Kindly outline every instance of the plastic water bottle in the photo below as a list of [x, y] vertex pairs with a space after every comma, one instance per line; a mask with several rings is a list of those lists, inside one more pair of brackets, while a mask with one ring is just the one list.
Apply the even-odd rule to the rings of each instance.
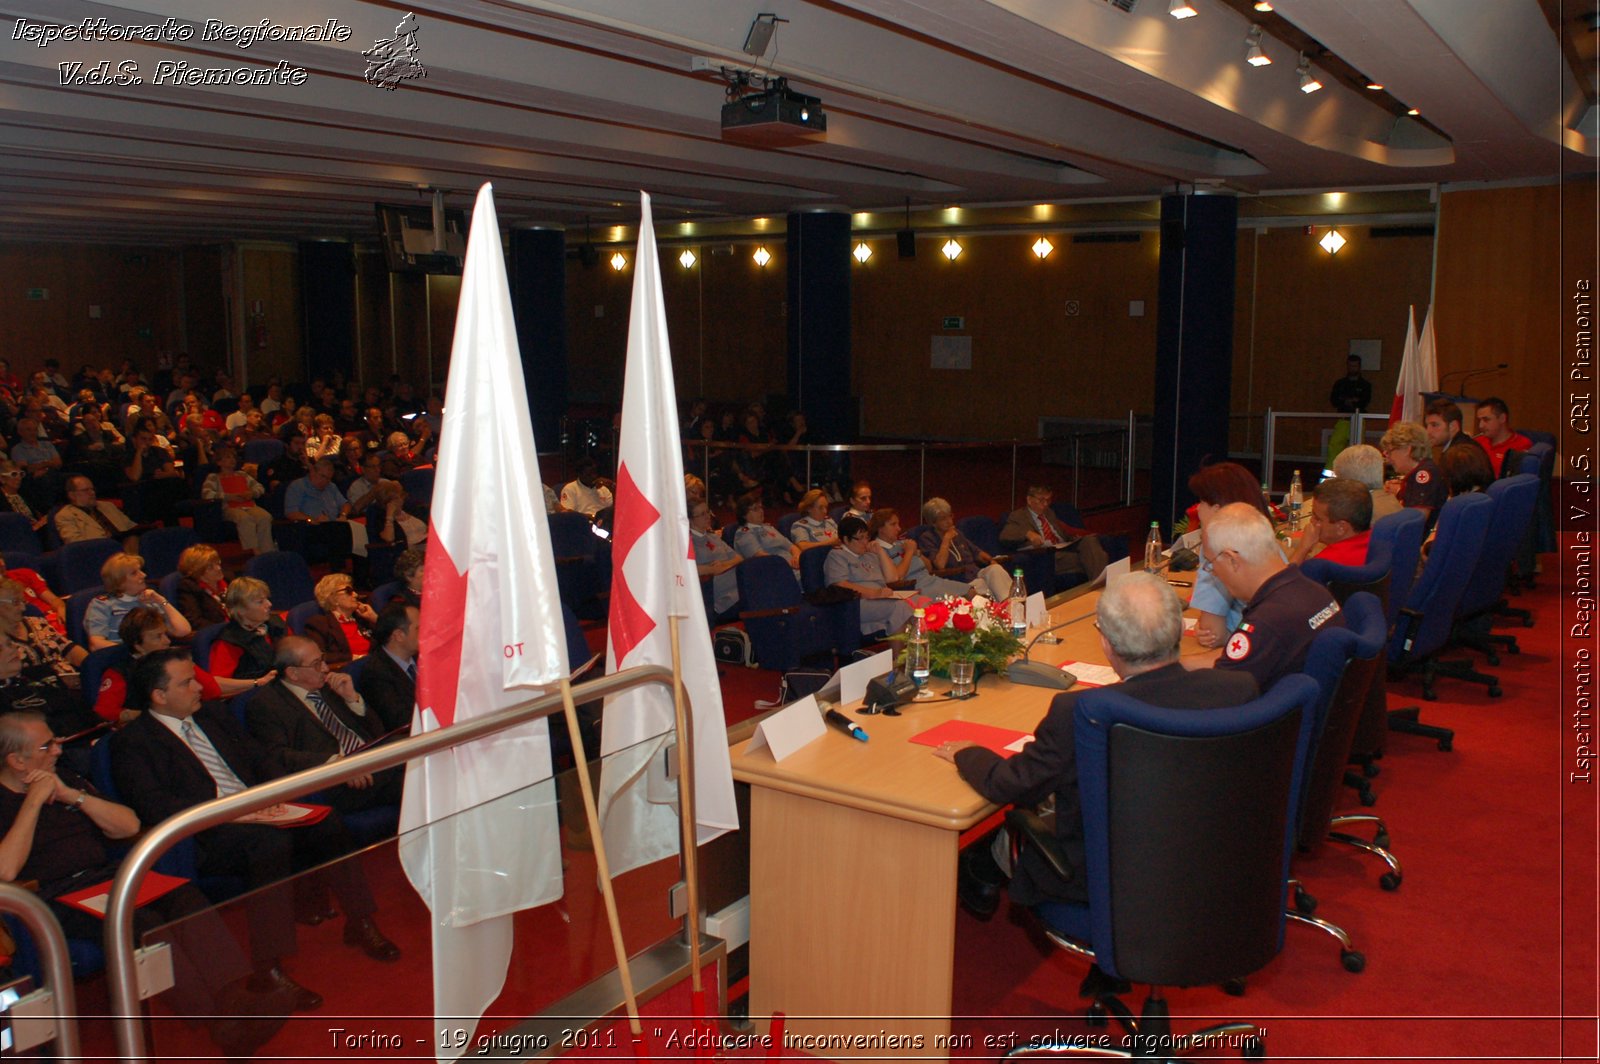
[[1269, 515], [1273, 512], [1273, 503], [1270, 486], [1268, 482], [1264, 480], [1261, 484], [1261, 491], [1266, 511]]
[[1286, 499], [1286, 507], [1288, 511], [1290, 530], [1298, 529], [1303, 505], [1303, 485], [1300, 470], [1296, 469], [1293, 474]]
[[1161, 567], [1163, 556], [1164, 546], [1161, 535], [1158, 521], [1152, 521], [1145, 545], [1144, 560], [1144, 570], [1152, 572]]
[[1026, 602], [1028, 594], [1023, 575], [1023, 571], [1020, 567], [1015, 569], [1008, 598], [1008, 611], [1012, 634], [1020, 640], [1024, 638], [1026, 633]]
[[916, 698], [932, 697], [927, 688], [931, 664], [930, 646], [926, 630], [925, 613], [921, 607], [913, 611], [913, 619], [907, 644], [906, 659], [906, 667], [917, 689]]

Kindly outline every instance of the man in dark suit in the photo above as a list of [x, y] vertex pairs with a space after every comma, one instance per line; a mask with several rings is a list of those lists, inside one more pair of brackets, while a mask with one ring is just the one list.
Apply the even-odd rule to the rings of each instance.
[[[246, 710], [246, 725], [252, 737], [264, 748], [266, 773], [273, 778], [320, 765], [352, 753], [388, 730], [356, 691], [349, 674], [330, 671], [319, 647], [309, 638], [286, 635], [275, 647], [275, 666], [279, 677], [252, 697]], [[399, 803], [403, 774], [397, 767], [374, 776], [360, 776], [327, 792], [330, 804], [343, 813]]]
[[[120, 793], [145, 823], [155, 824], [194, 805], [271, 779], [265, 751], [240, 729], [224, 705], [204, 705], [188, 651], [170, 648], [141, 657], [130, 678], [127, 704], [144, 712], [112, 738], [112, 772]], [[199, 873], [203, 876], [240, 876], [252, 890], [281, 882], [285, 887], [255, 893], [248, 905], [254, 973], [248, 986], [255, 991], [289, 991], [296, 1011], [310, 1011], [321, 1006], [322, 997], [298, 984], [281, 969], [280, 959], [296, 950], [294, 902], [286, 883], [297, 870], [334, 862], [322, 871], [345, 911], [344, 940], [377, 960], [396, 961], [400, 951], [384, 937], [371, 919], [376, 907], [360, 865], [337, 859], [351, 849], [351, 841], [336, 812], [318, 824], [287, 829], [244, 821], [217, 826], [196, 835]]]
[[378, 717], [386, 731], [410, 726], [415, 708], [415, 683], [419, 609], [401, 602], [392, 602], [379, 615], [372, 632], [372, 649], [365, 658], [358, 687], [365, 702]]
[[1090, 581], [1098, 578], [1108, 562], [1108, 555], [1099, 537], [1095, 534], [1074, 532], [1061, 524], [1050, 510], [1053, 493], [1048, 486], [1034, 485], [1028, 488], [1024, 506], [1009, 514], [999, 536], [1001, 547], [1008, 549], [1055, 549], [1055, 570], [1058, 575], [1081, 574]]
[[[1143, 572], [1124, 577], [1100, 596], [1096, 620], [1104, 656], [1123, 681], [1122, 688], [1130, 696], [1156, 706], [1179, 709], [1225, 708], [1249, 702], [1259, 692], [1251, 675], [1217, 670], [1189, 671], [1178, 662], [1183, 631], [1182, 604], [1163, 578]], [[985, 798], [997, 804], [1037, 805], [1053, 793], [1056, 800], [1056, 835], [1074, 871], [1084, 868], [1083, 828], [1075, 752], [1074, 713], [1077, 691], [1057, 695], [1034, 732], [1035, 740], [1008, 760], [969, 741], [948, 742], [934, 749], [937, 756], [954, 763], [961, 777]], [[1010, 875], [1010, 897], [1019, 904], [1032, 905], [1051, 899], [1087, 903], [1086, 883], [1080, 874], [1064, 882], [1039, 855], [1024, 849], [1021, 863], [1009, 873], [1009, 843], [1003, 829], [963, 851], [958, 896], [964, 906], [984, 920], [997, 908], [999, 888]]]

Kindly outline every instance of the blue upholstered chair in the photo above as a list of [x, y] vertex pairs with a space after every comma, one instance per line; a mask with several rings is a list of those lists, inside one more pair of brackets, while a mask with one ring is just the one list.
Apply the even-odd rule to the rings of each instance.
[[277, 608], [287, 608], [289, 604], [298, 604], [314, 598], [314, 584], [309, 566], [302, 555], [288, 551], [281, 550], [255, 555], [246, 564], [242, 574], [263, 581], [268, 585], [270, 598]]
[[141, 534], [139, 541], [139, 551], [144, 560], [145, 573], [153, 581], [176, 571], [178, 559], [184, 549], [199, 543], [195, 530], [184, 526], [176, 526], [152, 529]]
[[1514, 654], [1519, 652], [1515, 636], [1491, 633], [1490, 628], [1497, 606], [1501, 605], [1515, 555], [1531, 532], [1539, 485], [1538, 476], [1524, 473], [1501, 478], [1489, 485], [1485, 492], [1496, 504], [1481, 553], [1456, 609], [1455, 642], [1483, 652], [1489, 665], [1499, 665], [1498, 648], [1503, 647]]
[[59, 581], [58, 594], [67, 595], [87, 588], [102, 589], [101, 567], [111, 556], [122, 551], [121, 541], [109, 538], [101, 538], [66, 544], [57, 552]]
[[218, 623], [200, 629], [195, 633], [191, 648], [191, 654], [194, 661], [200, 668], [210, 670], [210, 653], [213, 644], [225, 627], [225, 623]]
[[768, 555], [748, 559], [735, 568], [739, 591], [740, 618], [749, 637], [756, 662], [763, 668], [790, 671], [806, 659], [833, 655], [835, 649], [834, 628], [828, 609], [811, 605], [804, 600], [791, 568], [784, 559]]
[[0, 551], [10, 552], [14, 550], [37, 554], [41, 551], [40, 539], [33, 529], [31, 520], [21, 514], [9, 511], [0, 512]]
[[309, 619], [322, 611], [320, 604], [314, 600], [306, 602], [302, 602], [288, 610], [285, 616], [285, 625], [289, 632], [295, 635], [304, 635], [304, 628]]
[[[1216, 984], [1245, 977], [1268, 963], [1282, 949], [1288, 869], [1303, 774], [1309, 753], [1319, 689], [1309, 677], [1291, 674], [1260, 698], [1241, 707], [1200, 712], [1161, 709], [1140, 703], [1114, 687], [1086, 691], [1075, 706], [1075, 740], [1083, 821], [1088, 904], [1046, 903], [1036, 909], [1055, 945], [1089, 959], [1109, 977], [1152, 985], [1139, 1021], [1110, 993], [1100, 994], [1090, 1013], [1113, 1012], [1133, 1037], [1130, 1045], [1164, 1059], [1171, 1051], [1170, 1019], [1160, 987]], [[1033, 813], [1013, 809], [1007, 823], [1070, 876], [1051, 829]], [[1060, 1051], [1060, 1046], [1027, 1046], [1007, 1055]], [[1254, 1035], [1254, 1026], [1234, 1024], [1222, 1029]]]

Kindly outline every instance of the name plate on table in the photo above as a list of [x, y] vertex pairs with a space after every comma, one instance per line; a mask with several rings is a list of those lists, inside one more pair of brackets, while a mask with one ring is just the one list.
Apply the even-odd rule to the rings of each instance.
[[808, 695], [764, 719], [754, 732], [747, 749], [750, 753], [764, 747], [770, 749], [775, 761], [780, 761], [825, 733], [821, 710], [814, 695]]

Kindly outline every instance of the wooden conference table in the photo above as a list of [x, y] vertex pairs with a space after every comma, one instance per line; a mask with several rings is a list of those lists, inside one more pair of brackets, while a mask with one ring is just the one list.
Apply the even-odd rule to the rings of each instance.
[[[1011, 684], [1002, 676], [985, 675], [973, 699], [907, 705], [899, 717], [861, 716], [842, 706], [871, 737], [865, 744], [830, 727], [826, 734], [778, 763], [767, 749], [748, 753], [746, 741], [732, 747], [733, 777], [751, 785], [750, 956], [751, 1017], [762, 1027], [775, 1009], [786, 1012], [789, 1034], [813, 1037], [864, 1035], [922, 1036], [920, 1047], [817, 1044], [812, 1050], [823, 1057], [947, 1055], [938, 1040], [950, 1032], [959, 836], [997, 810], [971, 789], [950, 764], [910, 737], [955, 718], [1031, 733], [1058, 691]], [[1058, 632], [1059, 645], [1034, 645], [1032, 661], [1105, 663], [1093, 621], [1098, 592], [1069, 599], [1052, 610], [1050, 624], [1081, 618]], [[1185, 637], [1185, 654], [1204, 653], [1191, 637]], [[949, 685], [936, 678], [930, 687], [941, 696]]]

